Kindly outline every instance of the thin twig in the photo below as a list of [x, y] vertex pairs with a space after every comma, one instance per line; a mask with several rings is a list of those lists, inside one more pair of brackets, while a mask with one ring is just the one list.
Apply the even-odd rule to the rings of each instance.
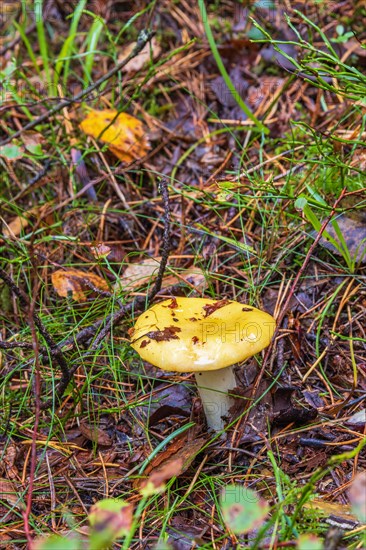
[[163, 278], [168, 261], [170, 249], [171, 248], [170, 231], [171, 216], [168, 186], [168, 182], [166, 178], [162, 178], [159, 184], [159, 189], [163, 199], [164, 217], [163, 216], [164, 221], [163, 244], [159, 269], [155, 283], [152, 289], [148, 295], [148, 302], [151, 302], [156, 295], [161, 289]]
[[103, 83], [108, 80], [117, 73], [132, 59], [138, 55], [145, 46], [153, 37], [154, 33], [145, 30], [140, 32], [137, 42], [132, 52], [128, 56], [95, 82], [72, 98], [62, 100], [50, 110], [27, 124], [22, 128], [9, 136], [4, 140], [0, 142], [0, 147], [5, 145], [12, 141], [13, 139], [18, 137], [25, 131], [29, 131], [66, 107], [74, 103], [79, 101], [99, 87]]

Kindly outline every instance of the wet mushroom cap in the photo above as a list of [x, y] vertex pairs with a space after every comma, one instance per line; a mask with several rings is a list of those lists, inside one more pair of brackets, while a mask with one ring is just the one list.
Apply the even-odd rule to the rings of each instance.
[[253, 307], [229, 300], [214, 300], [202, 298], [186, 298], [178, 297], [163, 301], [153, 306], [138, 317], [134, 328], [130, 330], [131, 345], [143, 359], [162, 370], [182, 372], [199, 372], [205, 370], [217, 370], [245, 360], [268, 346], [275, 330], [275, 320], [271, 315]]

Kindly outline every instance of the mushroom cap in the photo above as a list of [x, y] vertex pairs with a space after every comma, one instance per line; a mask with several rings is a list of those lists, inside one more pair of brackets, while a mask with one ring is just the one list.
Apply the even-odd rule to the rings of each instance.
[[269, 345], [275, 329], [275, 320], [271, 315], [253, 307], [229, 300], [215, 300], [203, 298], [192, 298], [176, 297], [161, 302], [151, 307], [139, 316], [134, 327], [130, 332], [131, 345], [143, 359], [162, 370], [182, 372], [196, 372], [221, 369], [242, 361], [254, 355]]

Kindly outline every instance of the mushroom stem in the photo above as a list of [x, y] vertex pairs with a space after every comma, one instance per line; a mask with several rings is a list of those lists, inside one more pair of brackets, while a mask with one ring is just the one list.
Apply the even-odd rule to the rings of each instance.
[[228, 391], [236, 387], [236, 381], [233, 367], [230, 366], [220, 370], [213, 370], [202, 372], [196, 372], [195, 376], [199, 393], [206, 416], [208, 426], [215, 431], [220, 431], [224, 429], [225, 421], [221, 418], [227, 416], [230, 408], [233, 404], [233, 398], [228, 395]]

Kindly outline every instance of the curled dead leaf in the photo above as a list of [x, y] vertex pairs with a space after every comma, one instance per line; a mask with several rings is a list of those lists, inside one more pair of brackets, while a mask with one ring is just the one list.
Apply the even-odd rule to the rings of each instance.
[[11, 439], [6, 446], [6, 447], [2, 452], [2, 464], [0, 464], [0, 470], [2, 474], [5, 470], [8, 478], [12, 480], [18, 478], [18, 469], [15, 463], [18, 453], [18, 449], [15, 443]]
[[41, 148], [43, 143], [45, 142], [45, 138], [41, 133], [34, 131], [30, 131], [26, 132], [23, 132], [22, 136], [22, 140], [27, 151], [36, 153], [37, 151], [41, 152]]
[[95, 258], [100, 259], [107, 258], [111, 251], [111, 249], [109, 246], [102, 243], [100, 243], [95, 246], [91, 246], [91, 250]]
[[51, 278], [54, 288], [59, 296], [67, 297], [70, 292], [74, 300], [79, 302], [83, 302], [87, 300], [87, 296], [92, 294], [97, 295], [103, 292], [108, 292], [109, 288], [105, 280], [91, 272], [86, 272], [75, 269], [70, 269], [66, 270], [58, 270], [52, 273]]
[[165, 488], [165, 482], [172, 478], [177, 476], [181, 474], [187, 468], [184, 468], [184, 461], [182, 457], [178, 457], [173, 459], [172, 459], [165, 463], [158, 469], [150, 474], [147, 480], [144, 480], [140, 487], [143, 494], [153, 494], [157, 492], [162, 492]]

